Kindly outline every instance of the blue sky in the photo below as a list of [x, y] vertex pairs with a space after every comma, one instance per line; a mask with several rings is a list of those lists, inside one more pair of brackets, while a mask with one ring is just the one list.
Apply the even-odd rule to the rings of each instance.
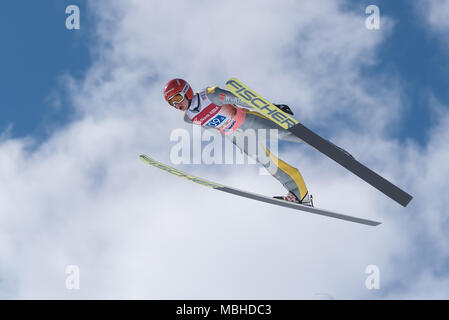
[[[63, 74], [68, 74], [75, 78], [81, 78], [91, 62], [89, 46], [94, 40], [93, 36], [95, 26], [89, 14], [84, 14], [86, 6], [85, 1], [28, 1], [1, 2], [0, 32], [4, 45], [2, 51], [0, 83], [2, 90], [2, 116], [0, 122], [0, 128], [3, 132], [9, 124], [13, 124], [11, 134], [14, 138], [30, 135], [40, 139], [47, 136], [55, 128], [69, 121], [72, 110], [63, 88], [58, 80]], [[410, 105], [403, 111], [401, 126], [392, 132], [400, 139], [412, 139], [421, 144], [425, 144], [427, 131], [434, 120], [428, 107], [429, 101], [429, 94], [433, 94], [441, 103], [449, 105], [449, 93], [447, 89], [449, 85], [449, 61], [446, 50], [440, 40], [423, 27], [422, 18], [417, 14], [417, 10], [406, 1], [349, 1], [347, 7], [362, 11], [368, 4], [376, 4], [380, 7], [381, 13], [393, 18], [395, 23], [392, 35], [379, 48], [379, 59], [377, 65], [361, 70], [369, 77], [374, 77], [378, 74], [390, 74], [400, 77], [403, 88], [403, 96]], [[76, 31], [65, 29], [65, 7], [70, 4], [77, 4], [83, 13], [81, 18], [82, 28]], [[55, 108], [49, 100], [56, 92], [62, 101], [59, 108]], [[216, 79], [216, 83], [222, 83], [227, 79]]]
[[[449, 99], [448, 0], [422, 1], [422, 8], [432, 9], [431, 14], [406, 1], [273, 1], [269, 0], [227, 1], [124, 1], [116, 0], [74, 1], [12, 1], [0, 3], [0, 32], [2, 40], [0, 75], [1, 114], [0, 131], [11, 130], [0, 138], [0, 298], [214, 298], [279, 299], [314, 298], [320, 292], [340, 299], [449, 297], [449, 246], [446, 191], [449, 187]], [[408, 207], [404, 209], [311, 148], [286, 142], [279, 150], [280, 158], [299, 168], [318, 207], [383, 222], [381, 226], [369, 229], [311, 215], [297, 215], [193, 185], [143, 165], [137, 156], [144, 152], [162, 162], [169, 162], [172, 143], [169, 138], [175, 129], [192, 130], [177, 111], [166, 106], [160, 91], [168, 80], [175, 77], [187, 78], [197, 91], [207, 85], [223, 85], [233, 75], [257, 91], [279, 103], [289, 103], [300, 121], [339, 145], [414, 196]], [[182, 170], [207, 179], [265, 195], [279, 195], [286, 191], [269, 175], [258, 175], [258, 166], [183, 165]], [[381, 291], [369, 291], [364, 287], [366, 265], [379, 265], [382, 274]], [[381, 31], [369, 31], [364, 27], [366, 5], [378, 4], [381, 15]], [[81, 292], [68, 291], [64, 286], [66, 265], [81, 267]], [[73, 3], [81, 8], [81, 30], [65, 29], [65, 7]], [[38, 141], [31, 150], [26, 136]], [[228, 38], [232, 31], [239, 37]]]
[[[40, 1], [17, 0], [0, 3], [0, 33], [2, 44], [0, 66], [1, 72], [0, 76], [2, 115], [0, 122], [0, 130], [4, 131], [9, 125], [14, 124], [10, 136], [19, 137], [30, 135], [40, 139], [48, 135], [48, 132], [70, 120], [71, 109], [60, 87], [59, 78], [66, 73], [76, 78], [82, 77], [90, 63], [89, 49], [89, 32], [90, 24], [88, 15], [82, 15], [83, 28], [75, 32], [65, 28], [65, 8], [70, 4], [77, 4], [81, 10], [85, 10], [85, 1], [60, 1], [56, 0]], [[60, 108], [55, 108], [50, 101], [51, 95], [59, 92], [61, 99]]]
[[359, 7], [363, 8], [370, 4], [377, 4], [381, 11], [381, 15], [386, 15], [393, 18], [395, 24], [392, 35], [379, 47], [379, 63], [372, 68], [365, 70], [367, 76], [375, 76], [377, 72], [399, 76], [403, 87], [403, 96], [408, 105], [404, 111], [402, 125], [397, 132], [401, 139], [411, 138], [422, 144], [427, 140], [426, 136], [428, 128], [435, 122], [429, 109], [429, 95], [433, 94], [441, 103], [449, 105], [449, 71], [449, 61], [444, 43], [427, 29], [421, 12], [414, 6], [410, 5], [410, 1], [396, 0], [394, 1], [354, 1]]

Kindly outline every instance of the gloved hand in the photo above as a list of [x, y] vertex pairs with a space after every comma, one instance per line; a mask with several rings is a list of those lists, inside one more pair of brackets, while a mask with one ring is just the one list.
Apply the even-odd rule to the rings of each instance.
[[272, 104], [274, 105], [284, 112], [290, 114], [290, 115], [294, 115], [292, 111], [291, 110], [288, 105], [282, 104]]

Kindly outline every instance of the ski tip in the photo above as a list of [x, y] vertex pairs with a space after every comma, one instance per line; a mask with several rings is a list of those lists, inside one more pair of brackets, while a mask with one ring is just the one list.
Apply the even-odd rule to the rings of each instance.
[[151, 159], [149, 157], [144, 154], [140, 154], [142, 155], [139, 155], [140, 160], [146, 163], [149, 163], [147, 162]]

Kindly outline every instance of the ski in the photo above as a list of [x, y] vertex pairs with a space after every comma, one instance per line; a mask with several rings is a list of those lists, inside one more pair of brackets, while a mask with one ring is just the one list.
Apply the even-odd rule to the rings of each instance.
[[380, 224], [380, 222], [373, 221], [341, 214], [317, 208], [285, 201], [249, 192], [226, 186], [193, 176], [152, 159], [146, 155], [142, 154], [140, 158], [143, 162], [174, 175], [188, 180], [210, 188], [247, 198], [271, 204], [284, 207], [316, 214], [343, 220], [362, 224], [372, 226], [376, 226]]
[[282, 111], [257, 93], [235, 78], [232, 78], [226, 82], [226, 88], [250, 106], [253, 107], [265, 116], [283, 128], [289, 131], [307, 143], [368, 183], [398, 203], [405, 207], [412, 200], [412, 196], [378, 174], [365, 166], [344, 150], [318, 135], [300, 123], [288, 114]]

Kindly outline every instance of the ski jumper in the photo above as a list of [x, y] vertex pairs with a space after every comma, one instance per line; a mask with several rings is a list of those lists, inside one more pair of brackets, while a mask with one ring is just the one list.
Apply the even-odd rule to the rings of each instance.
[[245, 130], [250, 129], [257, 131], [259, 129], [278, 129], [278, 139], [289, 141], [298, 142], [303, 141], [256, 111], [249, 110], [251, 107], [230, 92], [216, 87], [204, 89], [195, 94], [189, 107], [185, 112], [184, 119], [187, 122], [203, 126], [207, 129], [217, 129], [228, 139], [243, 152], [258, 162], [290, 192], [292, 192], [301, 202], [306, 196], [308, 191], [303, 178], [298, 169], [293, 167], [275, 156], [266, 146], [266, 141], [261, 141], [258, 134], [255, 135], [256, 143], [256, 148], [251, 148], [245, 141]]

